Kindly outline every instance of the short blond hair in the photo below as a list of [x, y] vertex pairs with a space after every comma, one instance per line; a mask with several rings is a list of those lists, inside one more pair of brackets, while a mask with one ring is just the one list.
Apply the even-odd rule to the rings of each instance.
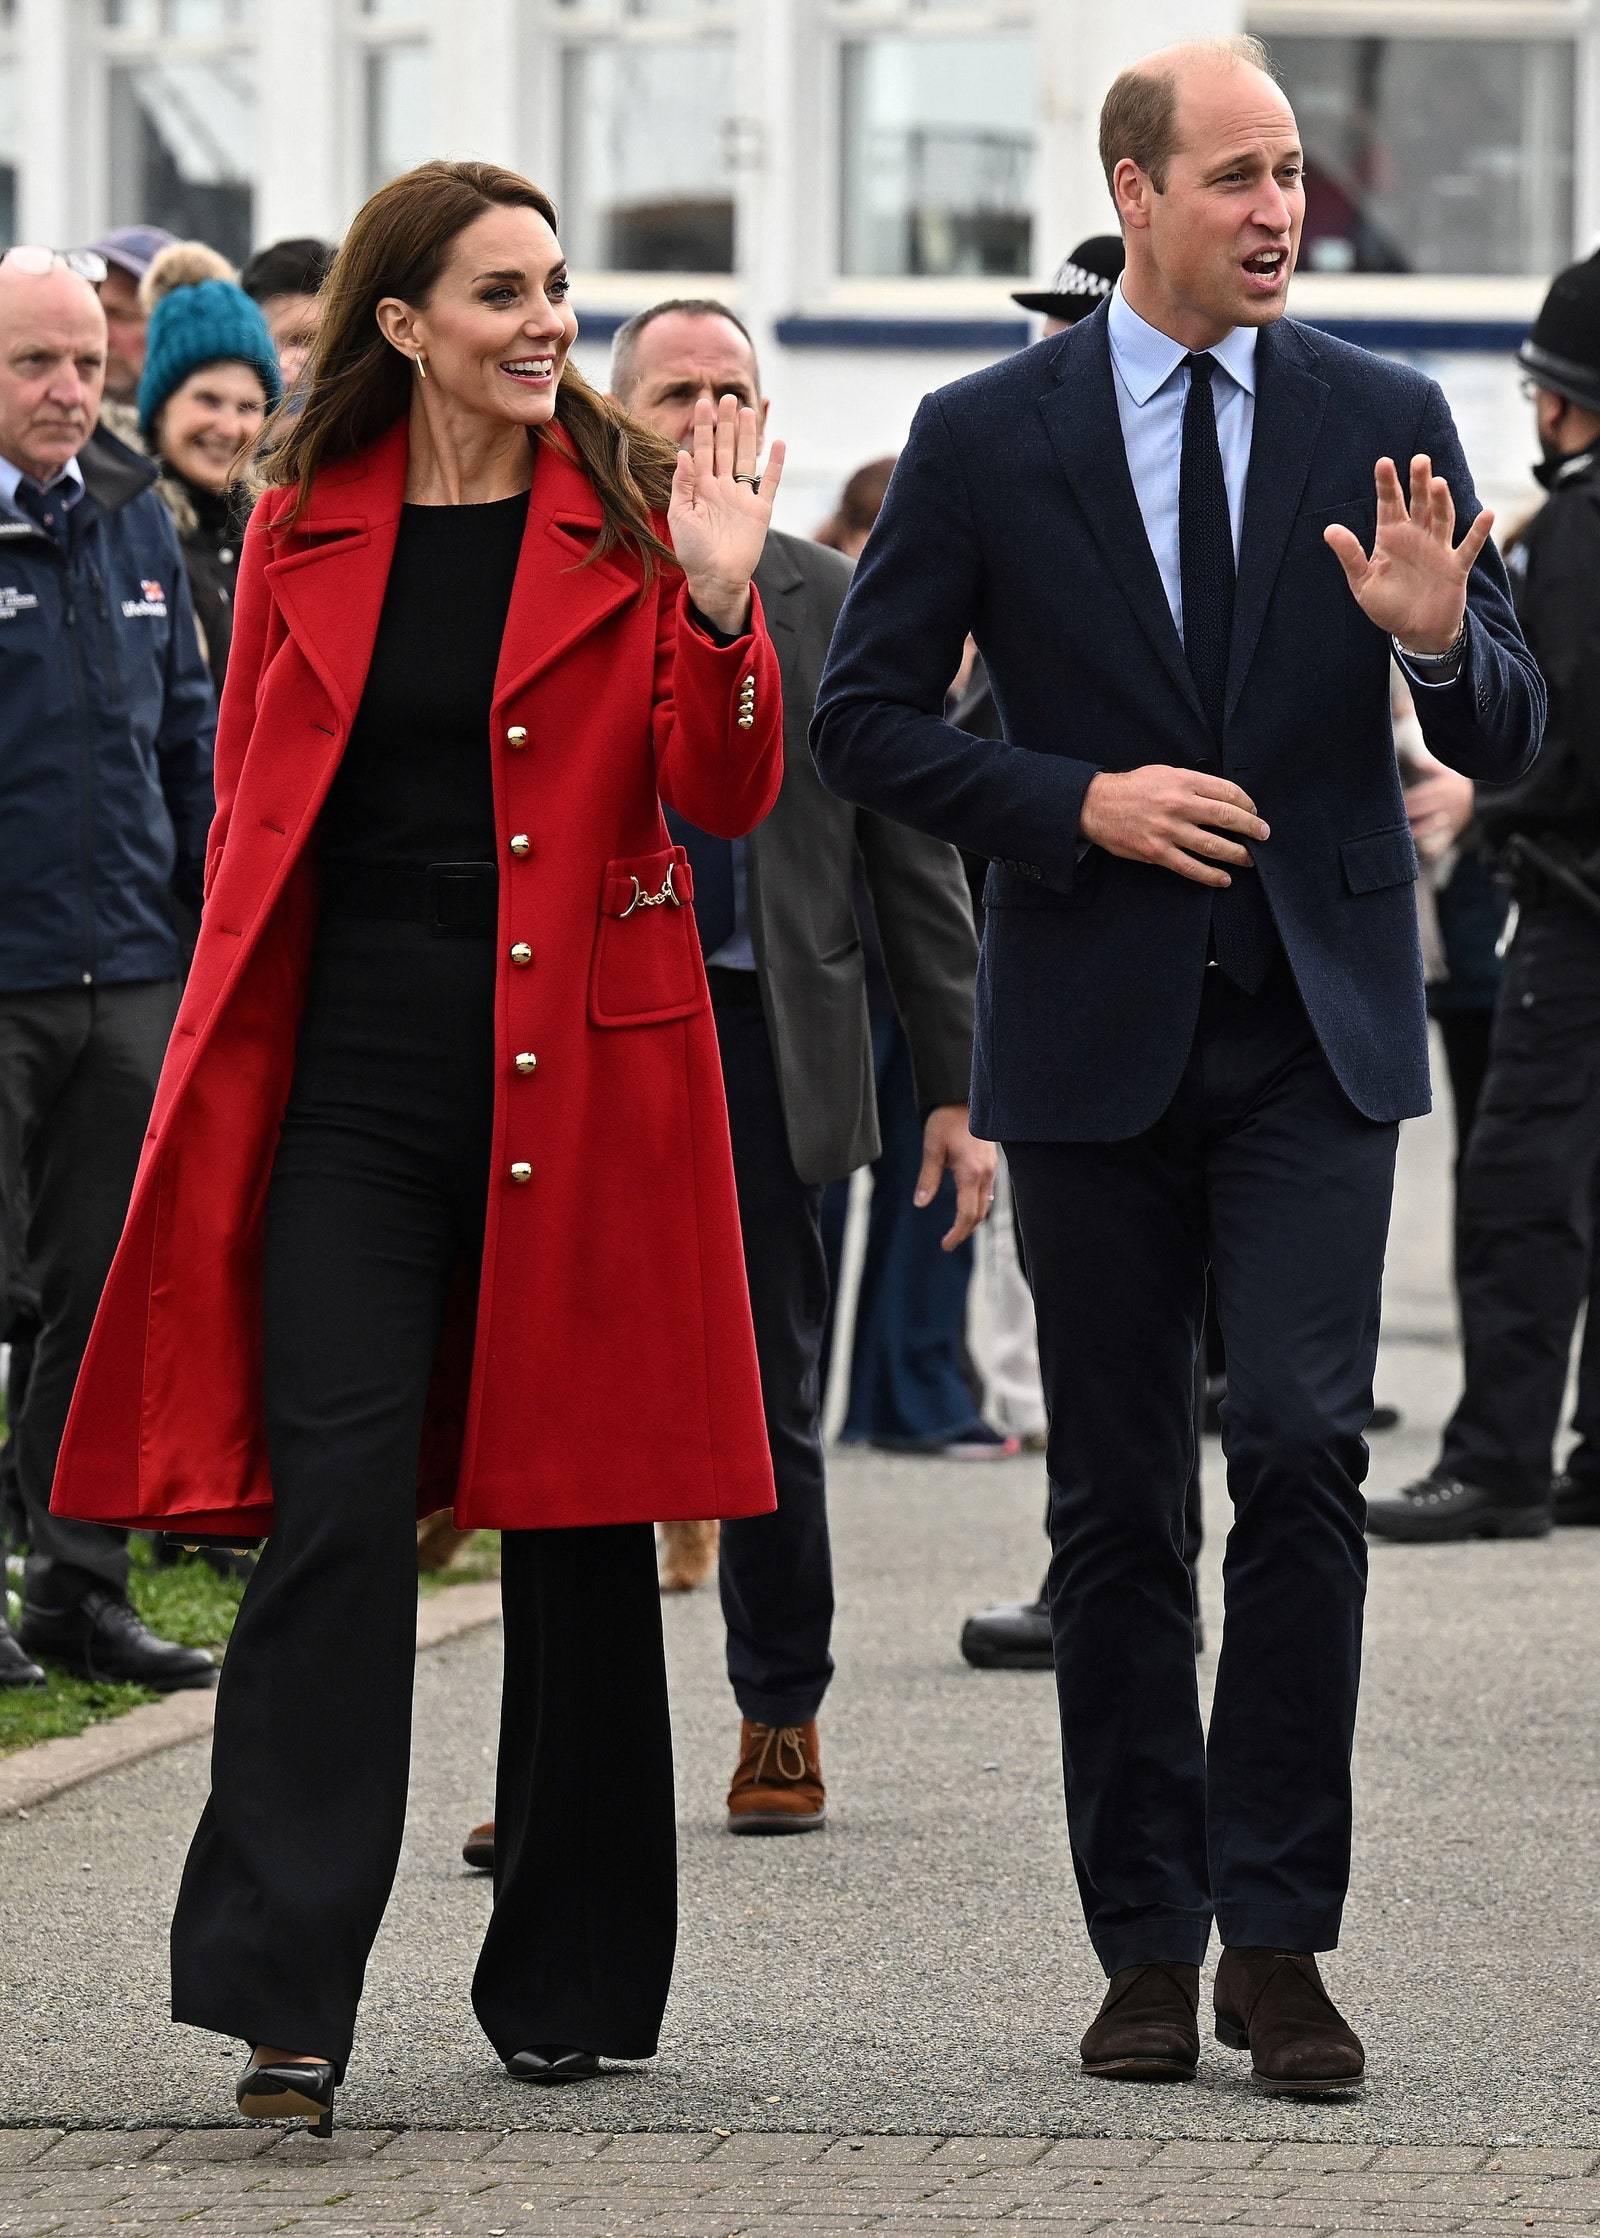
[[1151, 68], [1151, 59], [1131, 65], [1117, 76], [1104, 99], [1099, 122], [1099, 152], [1108, 187], [1113, 192], [1116, 167], [1124, 158], [1133, 161], [1151, 180], [1158, 192], [1165, 190], [1167, 166], [1176, 150], [1179, 65], [1184, 60], [1245, 63], [1275, 78], [1267, 47], [1256, 36], [1243, 34], [1214, 40], [1186, 42], [1165, 51], [1163, 67]]

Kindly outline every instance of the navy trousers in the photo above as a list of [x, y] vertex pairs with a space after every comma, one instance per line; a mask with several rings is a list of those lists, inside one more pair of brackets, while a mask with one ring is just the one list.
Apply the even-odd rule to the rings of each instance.
[[720, 1537], [720, 1584], [731, 1686], [743, 1717], [774, 1726], [802, 1725], [816, 1716], [834, 1670], [830, 1649], [834, 1596], [820, 1423], [820, 1357], [830, 1289], [820, 1230], [821, 1189], [800, 1179], [790, 1155], [777, 1074], [755, 973], [713, 970], [711, 974], [762, 1394], [778, 1500], [775, 1514], [724, 1521]]
[[[1051, 1601], [1071, 1850], [1091, 1939], [1107, 1973], [1138, 1962], [1200, 1962], [1214, 1918], [1224, 1943], [1315, 1951], [1335, 1946], [1350, 1867], [1350, 1774], [1366, 1574], [1363, 1483], [1397, 1127], [1364, 1120], [1337, 1087], [1281, 959], [1255, 995], [1209, 971], [1196, 1038], [1172, 1106], [1144, 1135], [1112, 1143], [1006, 1142], [1034, 1294], [1050, 1423]], [[1202, 1334], [1208, 1260], [1229, 1368], [1222, 1434], [1234, 1513], [1224, 1561], [1225, 1619], [1209, 1735], [1202, 1728], [1193, 1649], [1191, 1579], [1184, 1557], [1184, 1510], [1196, 1435], [1193, 1372]]]

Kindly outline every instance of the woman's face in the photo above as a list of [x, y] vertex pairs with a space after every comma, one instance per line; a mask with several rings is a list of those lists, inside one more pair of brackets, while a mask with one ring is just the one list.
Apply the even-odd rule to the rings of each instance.
[[191, 374], [164, 405], [156, 430], [157, 449], [165, 462], [195, 484], [218, 493], [225, 489], [242, 455], [259, 433], [266, 415], [266, 394], [259, 375], [247, 365], [230, 361], [208, 365]]
[[473, 415], [532, 427], [554, 416], [557, 386], [578, 326], [568, 302], [569, 282], [561, 246], [546, 220], [531, 208], [495, 206], [458, 234], [425, 307], [411, 308], [390, 297], [379, 309], [389, 339], [412, 356], [424, 352], [430, 397]]

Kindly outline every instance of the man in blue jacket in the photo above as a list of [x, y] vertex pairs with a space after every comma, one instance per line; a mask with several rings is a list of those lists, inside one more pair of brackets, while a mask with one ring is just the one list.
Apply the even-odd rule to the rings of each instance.
[[[843, 610], [813, 733], [823, 779], [853, 799], [989, 855], [971, 1123], [1005, 1144], [1034, 1292], [1051, 1418], [1052, 1606], [1071, 1844], [1090, 1935], [1111, 1983], [1081, 2053], [1092, 2074], [1182, 2079], [1196, 2072], [1198, 1975], [1214, 1920], [1224, 1946], [1213, 1992], [1220, 2040], [1251, 2052], [1257, 2084], [1289, 2093], [1354, 2088], [1365, 2055], [1322, 1987], [1315, 1954], [1335, 1946], [1350, 1867], [1350, 1776], [1365, 1575], [1362, 1481], [1398, 1120], [1429, 1105], [1426, 1021], [1412, 887], [1417, 865], [1393, 755], [1388, 678], [1398, 649], [1432, 753], [1478, 780], [1509, 779], [1537, 750], [1544, 699], [1437, 385], [1283, 317], [1305, 204], [1296, 120], [1253, 40], [1168, 49], [1119, 77], [1101, 112], [1101, 153], [1127, 244], [1127, 270], [1104, 308], [1059, 336], [924, 400]], [[1229, 1363], [1223, 1434], [1234, 1514], [1226, 1558], [1226, 1616], [1209, 1737], [1201, 1730], [1182, 1521], [1208, 1263]], [[980, 742], [942, 720], [942, 690], [969, 629], [987, 662], [1004, 739]]]
[[42, 250], [11, 249], [0, 264], [0, 931], [0, 1297], [28, 1284], [39, 1295], [39, 1332], [25, 1399], [11, 1430], [29, 1544], [19, 1636], [0, 1628], [0, 1686], [44, 1683], [34, 1657], [44, 1655], [83, 1675], [168, 1689], [213, 1682], [211, 1657], [153, 1636], [128, 1603], [125, 1534], [50, 1515], [50, 1487], [71, 1392], [128, 1200], [176, 1002], [181, 958], [177, 911], [198, 908], [205, 835], [211, 813], [212, 694], [175, 534], [149, 465], [96, 426], [106, 359], [106, 319], [78, 263]]

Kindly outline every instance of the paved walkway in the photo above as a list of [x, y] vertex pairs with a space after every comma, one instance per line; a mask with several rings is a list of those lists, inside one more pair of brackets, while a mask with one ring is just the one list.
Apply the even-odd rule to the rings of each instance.
[[[709, 1593], [667, 1604], [678, 1744], [684, 1919], [677, 1983], [660, 2060], [570, 2092], [538, 2094], [505, 2081], [476, 2030], [465, 1997], [488, 1890], [459, 1866], [460, 1835], [490, 1805], [499, 1644], [493, 1628], [440, 1647], [420, 1663], [412, 1819], [394, 1901], [377, 1949], [336, 2144], [282, 2214], [301, 2216], [325, 2166], [358, 2195], [288, 2229], [369, 2229], [396, 2171], [472, 2165], [473, 2176], [415, 2178], [413, 2216], [436, 2197], [466, 2217], [473, 2184], [501, 2165], [547, 2171], [505, 2195], [505, 2228], [670, 2229], [680, 2234], [928, 2225], [1143, 2229], [1167, 2220], [1284, 2230], [1600, 2229], [1600, 1780], [1600, 1532], [1504, 1546], [1374, 1551], [1353, 1901], [1329, 1978], [1369, 2044], [1370, 2084], [1360, 2100], [1317, 2106], [1256, 2097], [1242, 2057], [1208, 2044], [1196, 2084], [1137, 2089], [1084, 2079], [1074, 2046], [1100, 1990], [1070, 1895], [1049, 1679], [968, 1672], [954, 1650], [961, 1615], [977, 1602], [1033, 1586], [1042, 1564], [1038, 1463], [967, 1469], [847, 1454], [836, 1468], [840, 1675], [824, 1729], [836, 1818], [820, 1838], [730, 1842], [720, 1808], [738, 1729], [721, 1675], [718, 1612]], [[229, 2119], [237, 2047], [163, 2023], [166, 1917], [207, 1774], [203, 1746], [191, 1743], [0, 1822], [0, 2124], [28, 2126], [27, 2152], [52, 2128], [141, 2131], [100, 2141], [77, 2135], [21, 2167], [0, 2233], [176, 2227], [178, 2199], [212, 2230], [271, 2229], [274, 2196], [244, 2189], [308, 2167], [304, 2144], [174, 2177], [196, 2153], [257, 2151], [213, 2140]], [[1456, 1378], [1443, 1276], [1445, 1134], [1435, 1125], [1408, 1134], [1380, 1392], [1407, 1409], [1407, 1428], [1378, 1442], [1374, 1485], [1388, 1488], [1427, 1462]], [[1224, 1500], [1213, 1454], [1208, 1613], [1216, 1626]], [[101, 2151], [138, 2168], [113, 2179], [68, 2165]], [[407, 2228], [491, 2231], [500, 2219], [408, 2223]], [[770, 2150], [780, 2172], [759, 2195], [752, 2161]]]
[[390, 2132], [349, 2133], [326, 2144], [215, 2129], [169, 2136], [0, 2132], [0, 2232], [14, 2238], [87, 2238], [101, 2232], [298, 2233], [307, 2238], [363, 2238], [389, 2232], [444, 2238], [624, 2238], [830, 2238], [852, 2232], [920, 2232], [975, 2238], [1008, 2229], [1035, 2238], [1142, 2238], [1162, 2227], [1318, 2238], [1432, 2238], [1432, 2234], [1559, 2234], [1600, 2231], [1600, 2154], [1418, 2148], [986, 2138]]

